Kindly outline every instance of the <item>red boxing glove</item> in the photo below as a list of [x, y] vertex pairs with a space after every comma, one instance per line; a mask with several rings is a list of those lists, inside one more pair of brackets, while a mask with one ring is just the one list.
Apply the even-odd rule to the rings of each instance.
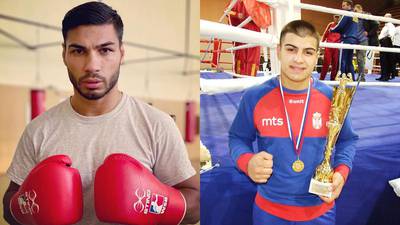
[[17, 192], [13, 196], [10, 202], [10, 207], [13, 217], [20, 223], [26, 225], [64, 225], [76, 223], [82, 218], [83, 208], [82, 187], [81, 178], [78, 170], [71, 167], [71, 159], [65, 155], [54, 155], [40, 162], [29, 174]]
[[186, 202], [181, 192], [160, 182], [154, 175], [133, 158], [124, 154], [112, 154], [105, 159], [104, 163], [100, 166], [96, 172], [94, 187], [95, 197], [95, 206], [96, 214], [100, 221], [114, 223], [118, 223], [134, 225], [175, 225], [181, 223], [186, 211]]

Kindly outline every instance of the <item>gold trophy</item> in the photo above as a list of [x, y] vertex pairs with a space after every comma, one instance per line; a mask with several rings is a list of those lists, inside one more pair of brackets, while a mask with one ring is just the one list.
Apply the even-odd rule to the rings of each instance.
[[211, 170], [215, 168], [220, 166], [220, 164], [218, 163], [212, 164], [212, 160], [210, 152], [204, 144], [200, 141], [200, 174], [202, 174]]
[[339, 81], [339, 85], [334, 87], [333, 91], [333, 95], [329, 117], [329, 121], [327, 123], [328, 131], [327, 138], [325, 146], [324, 159], [323, 161], [317, 168], [314, 176], [311, 180], [309, 188], [309, 192], [311, 193], [330, 198], [333, 192], [330, 189], [334, 172], [330, 164], [331, 157], [333, 149], [338, 137], [343, 124], [351, 105], [353, 97], [359, 84], [360, 80], [359, 78], [357, 85], [350, 87], [346, 87], [346, 84], [353, 81], [350, 74], [342, 74], [340, 77], [340, 71], [336, 77], [336, 81]]
[[200, 166], [202, 171], [210, 169], [212, 166], [211, 155], [208, 149], [203, 145], [201, 141], [200, 142]]

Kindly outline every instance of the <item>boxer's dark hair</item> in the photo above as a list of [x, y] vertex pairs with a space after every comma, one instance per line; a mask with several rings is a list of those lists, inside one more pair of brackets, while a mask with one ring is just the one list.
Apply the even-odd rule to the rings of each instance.
[[117, 11], [113, 9], [109, 6], [103, 3], [92, 1], [94, 2], [89, 2], [76, 6], [66, 13], [62, 22], [62, 31], [64, 42], [65, 42], [67, 35], [68, 31], [77, 27], [81, 25], [94, 25], [113, 24], [119, 40], [120, 44], [122, 43], [123, 31], [123, 23], [120, 16], [118, 15]]
[[310, 23], [306, 21], [302, 20], [294, 20], [285, 25], [282, 30], [280, 34], [280, 43], [282, 43], [282, 41], [287, 33], [293, 33], [301, 37], [311, 36], [315, 38], [317, 43], [317, 51], [319, 47], [320, 37], [314, 26]]

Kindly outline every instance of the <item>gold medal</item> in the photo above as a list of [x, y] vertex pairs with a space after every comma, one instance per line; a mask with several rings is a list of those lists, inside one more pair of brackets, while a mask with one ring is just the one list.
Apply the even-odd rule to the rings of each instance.
[[299, 159], [297, 159], [297, 160], [293, 162], [292, 167], [292, 169], [296, 172], [300, 172], [304, 169], [304, 165], [303, 161], [302, 161]]
[[286, 118], [287, 127], [290, 139], [293, 143], [294, 150], [296, 155], [297, 155], [297, 160], [295, 160], [292, 164], [292, 170], [298, 173], [304, 170], [304, 162], [299, 159], [299, 158], [301, 151], [302, 145], [300, 144], [304, 138], [303, 136], [304, 126], [305, 122], [307, 118], [307, 111], [310, 99], [311, 93], [311, 79], [312, 81], [311, 77], [309, 80], [309, 84], [307, 90], [307, 94], [300, 126], [298, 136], [294, 136], [295, 133], [293, 131], [291, 125], [288, 111], [286, 105], [283, 90], [282, 81], [283, 80], [279, 79], [279, 83], [280, 93], [282, 98], [282, 102]]

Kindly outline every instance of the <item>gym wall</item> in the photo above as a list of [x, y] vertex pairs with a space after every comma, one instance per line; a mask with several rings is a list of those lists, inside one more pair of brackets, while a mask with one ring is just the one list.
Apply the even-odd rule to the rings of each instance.
[[[185, 131], [185, 107], [187, 101], [194, 101], [199, 115], [199, 81], [198, 77], [199, 69], [199, 0], [168, 0], [132, 1], [106, 0], [104, 2], [110, 5], [120, 13], [124, 23], [124, 32], [125, 62], [121, 67], [119, 83], [119, 88], [126, 93], [152, 103], [156, 107], [168, 113], [176, 115], [176, 122], [183, 136]], [[46, 110], [72, 94], [72, 88], [61, 56], [62, 48], [62, 36], [60, 30], [54, 30], [18, 22], [0, 17], [0, 29], [7, 32], [8, 36], [0, 33], [0, 104], [0, 171], [0, 198], [2, 198], [9, 181], [4, 174], [10, 163], [19, 139], [29, 119], [30, 95], [30, 89], [36, 87], [42, 87], [46, 89]], [[79, 0], [56, 1], [46, 0], [27, 1], [23, 0], [1, 0], [0, 5], [0, 15], [61, 28], [61, 22], [63, 17], [68, 10], [87, 1]], [[199, 136], [197, 135], [192, 143], [187, 143], [187, 148], [193, 165], [198, 171], [199, 165], [198, 147]], [[2, 219], [2, 204], [0, 204], [0, 225], [5, 223]], [[26, 46], [32, 47], [37, 49], [30, 49]]]

